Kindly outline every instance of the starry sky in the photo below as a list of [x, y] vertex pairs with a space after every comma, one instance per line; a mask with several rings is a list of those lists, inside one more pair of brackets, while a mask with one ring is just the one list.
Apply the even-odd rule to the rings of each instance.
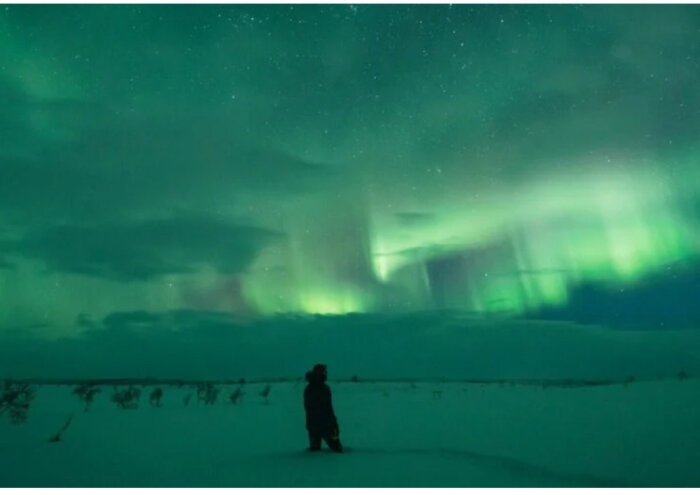
[[478, 317], [566, 321], [615, 327], [654, 328], [697, 328], [700, 317], [700, 117], [700, 7], [693, 5], [491, 5], [8, 5], [0, 11], [0, 332], [39, 331], [53, 337], [73, 335], [116, 315], [219, 314], [258, 319], [281, 315], [408, 314], [449, 310]]

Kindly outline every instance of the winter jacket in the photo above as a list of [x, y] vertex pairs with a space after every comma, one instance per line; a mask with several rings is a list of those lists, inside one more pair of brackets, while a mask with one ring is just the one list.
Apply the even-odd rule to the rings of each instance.
[[306, 375], [308, 383], [304, 391], [304, 405], [306, 413], [306, 428], [311, 434], [323, 435], [327, 434], [338, 433], [338, 423], [332, 407], [331, 390], [325, 382], [325, 377], [309, 371]]

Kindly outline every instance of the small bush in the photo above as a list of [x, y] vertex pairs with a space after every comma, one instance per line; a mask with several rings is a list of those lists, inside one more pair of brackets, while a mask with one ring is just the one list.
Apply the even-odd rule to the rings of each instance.
[[264, 398], [266, 403], [268, 402], [268, 398], [271, 390], [271, 386], [269, 384], [260, 392], [260, 396]]
[[101, 389], [94, 385], [85, 383], [77, 386], [73, 389], [73, 394], [78, 396], [81, 401], [85, 403], [85, 412], [89, 411], [89, 408], [94, 401], [96, 395], [101, 392]]
[[151, 406], [156, 407], [161, 407], [161, 401], [163, 394], [163, 390], [159, 387], [158, 387], [151, 392], [149, 399]]
[[230, 402], [235, 405], [242, 399], [243, 393], [242, 387], [240, 387], [234, 391], [230, 396]]
[[197, 386], [197, 396], [199, 401], [205, 403], [205, 405], [212, 405], [216, 403], [220, 389], [212, 383], [205, 383]]
[[3, 391], [0, 397], [0, 415], [7, 411], [9, 412], [10, 421], [14, 424], [24, 423], [27, 420], [29, 408], [34, 398], [34, 390], [29, 384], [25, 383], [14, 382], [7, 380], [5, 382]]
[[124, 409], [137, 409], [141, 393], [141, 389], [131, 385], [124, 389], [116, 389], [112, 396], [111, 401], [117, 404], [118, 407]]

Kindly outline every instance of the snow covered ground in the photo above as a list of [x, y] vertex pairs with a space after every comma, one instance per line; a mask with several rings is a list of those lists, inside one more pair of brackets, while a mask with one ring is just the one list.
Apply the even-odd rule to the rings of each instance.
[[[279, 487], [308, 486], [640, 486], [699, 486], [700, 482], [700, 380], [693, 378], [578, 388], [428, 382], [374, 383], [330, 382], [347, 454], [307, 453], [300, 382], [273, 383], [267, 403], [259, 394], [265, 384], [245, 384], [243, 398], [236, 406], [227, 399], [236, 386], [224, 387], [215, 405], [197, 404], [196, 393], [188, 405], [184, 403], [192, 388], [166, 387], [160, 409], [149, 404], [147, 387], [136, 410], [122, 410], [109, 400], [113, 388], [105, 387], [87, 413], [70, 386], [40, 386], [25, 423], [13, 426], [5, 414], [0, 419], [0, 486], [252, 486]], [[47, 442], [73, 413], [73, 420], [59, 443]]]

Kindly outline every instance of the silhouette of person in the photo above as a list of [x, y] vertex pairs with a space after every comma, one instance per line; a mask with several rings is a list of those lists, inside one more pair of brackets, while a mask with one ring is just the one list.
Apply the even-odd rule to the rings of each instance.
[[306, 415], [306, 427], [309, 435], [310, 451], [320, 451], [322, 438], [331, 449], [336, 452], [342, 452], [343, 450], [339, 437], [339, 426], [332, 406], [331, 393], [329, 386], [325, 383], [327, 378], [327, 367], [323, 364], [316, 364], [311, 371], [306, 373], [307, 385], [304, 391], [304, 404]]

